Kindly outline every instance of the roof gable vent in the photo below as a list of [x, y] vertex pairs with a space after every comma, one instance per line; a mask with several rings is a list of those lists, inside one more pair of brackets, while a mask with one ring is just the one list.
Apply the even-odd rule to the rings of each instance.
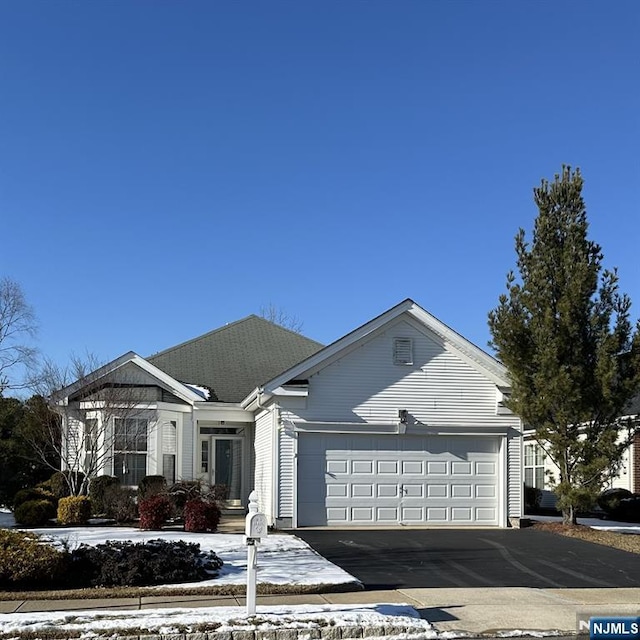
[[393, 357], [394, 364], [399, 365], [409, 365], [413, 364], [413, 359], [412, 338], [394, 338]]

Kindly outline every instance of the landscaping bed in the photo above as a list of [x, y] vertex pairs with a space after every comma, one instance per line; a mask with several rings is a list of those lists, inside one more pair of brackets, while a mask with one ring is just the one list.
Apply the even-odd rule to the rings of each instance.
[[[631, 533], [623, 533], [592, 528], [588, 526], [580, 525], [566, 525], [559, 522], [537, 522], [531, 526], [537, 529], [551, 532], [557, 534], [581, 539], [586, 541], [619, 549], [628, 552], [640, 554], [640, 535], [635, 535]], [[603, 521], [603, 525], [606, 525], [606, 521]]]

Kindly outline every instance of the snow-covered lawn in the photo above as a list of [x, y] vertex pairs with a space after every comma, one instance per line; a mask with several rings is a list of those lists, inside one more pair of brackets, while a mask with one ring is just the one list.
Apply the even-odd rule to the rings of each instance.
[[[327, 605], [257, 606], [257, 615], [249, 617], [242, 607], [179, 608], [171, 609], [75, 611], [2, 614], [0, 618], [0, 636], [22, 633], [40, 634], [81, 631], [83, 636], [112, 635], [115, 630], [141, 629], [148, 633], [170, 634], [196, 629], [200, 625], [220, 631], [235, 629], [313, 628], [330, 625], [393, 626], [426, 639], [438, 637], [438, 633], [410, 605], [372, 604], [368, 605]], [[129, 540], [138, 542], [153, 539], [173, 540], [178, 539], [199, 543], [203, 551], [213, 550], [225, 563], [218, 577], [209, 581], [176, 585], [162, 585], [183, 588], [223, 584], [245, 584], [247, 555], [242, 534], [192, 534], [179, 531], [141, 531], [132, 527], [92, 527], [35, 529], [36, 533], [73, 548], [82, 543], [94, 545], [110, 540]], [[355, 578], [319, 555], [300, 539], [291, 535], [273, 534], [264, 539], [258, 548], [258, 582], [282, 585], [336, 585], [357, 582]], [[13, 526], [10, 514], [0, 512], [0, 526]]]
[[[420, 634], [421, 639], [435, 638], [439, 635], [427, 621], [421, 619], [412, 607], [402, 605], [381, 604], [377, 605], [330, 605], [258, 606], [256, 615], [248, 617], [243, 609], [236, 607], [224, 607], [130, 611], [41, 612], [28, 614], [3, 614], [0, 618], [0, 635], [30, 632], [34, 636], [54, 631], [58, 633], [80, 631], [84, 637], [101, 634], [111, 635], [115, 629], [140, 629], [147, 633], [170, 634], [192, 630], [199, 625], [218, 631], [262, 629], [267, 630], [281, 627], [305, 629], [336, 625], [345, 626], [393, 626], [401, 628], [403, 633]], [[453, 637], [449, 632], [446, 637]]]
[[[72, 549], [82, 543], [95, 546], [108, 540], [142, 542], [155, 539], [176, 540], [198, 543], [202, 551], [214, 551], [224, 562], [220, 574], [214, 579], [184, 584], [162, 586], [181, 588], [236, 584], [246, 584], [247, 549], [240, 534], [225, 534], [217, 533], [203, 534], [178, 531], [142, 531], [136, 528], [120, 527], [76, 527], [72, 528], [57, 528], [35, 529], [35, 533], [58, 542], [64, 542]], [[280, 585], [337, 585], [358, 582], [353, 576], [316, 553], [309, 545], [293, 535], [274, 534], [266, 536], [258, 547], [258, 582]]]

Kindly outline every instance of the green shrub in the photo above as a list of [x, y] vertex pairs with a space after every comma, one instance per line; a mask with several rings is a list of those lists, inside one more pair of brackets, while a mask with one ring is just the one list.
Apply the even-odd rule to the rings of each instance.
[[91, 503], [92, 511], [93, 515], [99, 515], [106, 514], [107, 509], [105, 503], [105, 494], [108, 488], [119, 485], [119, 480], [117, 477], [104, 475], [91, 478], [89, 486], [89, 496]]
[[60, 499], [58, 503], [57, 514], [58, 523], [62, 525], [83, 525], [87, 523], [91, 515], [91, 508], [90, 499], [85, 496], [69, 496]]
[[198, 581], [212, 577], [223, 564], [214, 552], [201, 553], [199, 544], [175, 541], [152, 540], [144, 543], [121, 542], [111, 541], [95, 546], [82, 545], [72, 552], [72, 572], [78, 586], [141, 586]]
[[211, 532], [216, 530], [220, 520], [221, 514], [221, 510], [217, 503], [197, 498], [188, 501], [185, 506], [184, 511], [184, 530], [190, 532]]
[[49, 500], [43, 499], [39, 500], [29, 500], [20, 504], [14, 511], [14, 517], [17, 524], [28, 526], [42, 526], [48, 524], [49, 520], [56, 518], [56, 508]]
[[40, 484], [39, 486], [48, 490], [59, 499], [71, 495], [70, 484], [69, 479], [73, 479], [73, 485], [80, 488], [86, 476], [81, 472], [75, 472], [66, 470], [62, 472], [59, 471], [54, 473], [48, 480]]
[[138, 511], [136, 499], [137, 495], [137, 490], [119, 486], [118, 484], [106, 488], [104, 492], [104, 513], [107, 518], [112, 518], [118, 523], [129, 523], [134, 521], [138, 516]]
[[140, 518], [140, 528], [148, 530], [160, 530], [171, 514], [171, 504], [169, 499], [166, 495], [156, 494], [149, 498], [145, 499], [139, 501], [138, 507]]
[[149, 475], [142, 478], [138, 486], [138, 500], [140, 501], [165, 492], [166, 490], [166, 481], [164, 477], [160, 475]]
[[631, 492], [623, 488], [612, 488], [606, 490], [601, 493], [597, 500], [598, 505], [610, 518], [615, 519], [624, 517], [624, 508], [622, 505], [622, 500], [630, 498], [634, 495]]
[[51, 493], [42, 488], [29, 488], [27, 489], [22, 489], [15, 494], [13, 501], [13, 506], [14, 510], [22, 504], [28, 501], [41, 500], [48, 500], [55, 508], [57, 506], [58, 499]]
[[41, 587], [58, 581], [65, 574], [69, 556], [64, 552], [58, 551], [52, 546], [44, 542], [35, 534], [12, 530], [0, 530], [0, 588], [10, 588], [36, 586]]
[[621, 510], [622, 520], [626, 522], [640, 522], [640, 494], [634, 494], [631, 496], [621, 500]]

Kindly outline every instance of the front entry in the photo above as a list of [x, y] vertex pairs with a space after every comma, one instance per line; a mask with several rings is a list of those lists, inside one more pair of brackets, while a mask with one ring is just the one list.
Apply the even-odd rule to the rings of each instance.
[[227, 506], [240, 506], [243, 493], [242, 479], [243, 475], [243, 436], [200, 436], [200, 478], [209, 485], [217, 487]]

